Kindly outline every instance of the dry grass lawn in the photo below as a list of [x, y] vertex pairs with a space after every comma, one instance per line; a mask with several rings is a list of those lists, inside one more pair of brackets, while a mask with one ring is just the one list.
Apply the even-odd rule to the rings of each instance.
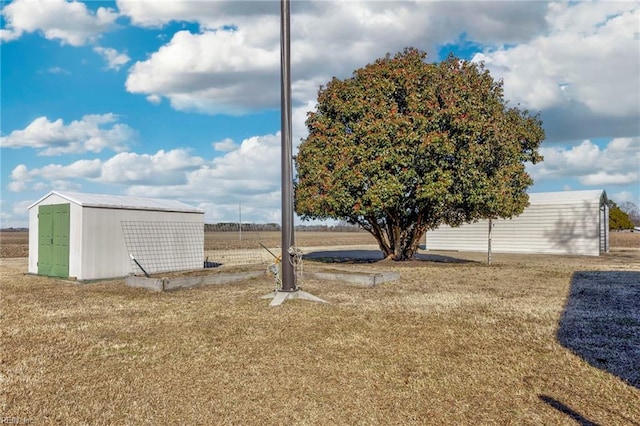
[[[331, 302], [327, 305], [295, 300], [273, 309], [260, 296], [271, 291], [272, 283], [268, 278], [159, 294], [128, 287], [120, 280], [84, 285], [25, 274], [27, 258], [2, 258], [1, 296], [0, 417], [31, 424], [100, 425], [123, 424], [291, 424], [390, 425], [423, 424], [640, 425], [640, 234], [628, 234], [617, 241], [612, 233], [612, 253], [598, 257], [494, 255], [494, 266], [486, 267], [483, 254], [440, 253], [466, 262], [456, 263], [430, 262], [343, 264], [331, 267], [362, 271], [399, 271], [401, 280], [369, 289], [302, 279], [304, 289]], [[597, 289], [607, 294], [605, 305], [585, 299]]]

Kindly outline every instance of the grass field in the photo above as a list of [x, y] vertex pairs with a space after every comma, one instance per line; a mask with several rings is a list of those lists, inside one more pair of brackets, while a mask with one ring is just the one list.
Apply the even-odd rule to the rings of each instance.
[[[401, 280], [368, 289], [305, 279], [300, 283], [306, 290], [331, 302], [325, 305], [293, 300], [273, 309], [259, 297], [273, 288], [269, 278], [160, 294], [127, 287], [120, 280], [84, 285], [25, 274], [27, 263], [16, 237], [1, 236], [2, 258], [0, 352], [0, 417], [9, 421], [36, 424], [273, 424], [405, 425], [420, 424], [640, 425], [640, 234], [611, 234], [611, 253], [598, 257], [494, 254], [494, 266], [486, 267], [483, 254], [440, 253], [455, 262], [418, 261], [397, 263], [341, 264], [335, 267], [357, 271], [398, 271]], [[367, 234], [343, 235], [343, 244], [371, 244]], [[322, 240], [331, 245], [338, 244], [326, 234]], [[18, 258], [5, 253], [22, 253]]]
[[[242, 249], [252, 249], [259, 248], [259, 242], [269, 247], [278, 247], [280, 243], [280, 232], [248, 232], [244, 231], [241, 237], [235, 232], [205, 232], [205, 250]], [[336, 245], [359, 245], [376, 244], [375, 240], [368, 232], [324, 232], [306, 231], [296, 233], [296, 243], [301, 247]], [[0, 258], [19, 257], [28, 257], [28, 232], [12, 232], [0, 231]]]
[[[280, 246], [280, 233], [274, 232], [244, 232], [241, 238], [236, 232], [206, 232], [205, 237], [205, 250], [235, 249], [246, 248], [256, 248], [258, 241], [269, 247]], [[301, 247], [324, 246], [359, 245], [376, 244], [375, 240], [369, 233], [363, 232], [297, 232], [296, 237], [296, 243]], [[28, 232], [0, 232], [0, 258], [17, 257], [28, 257]], [[640, 248], [640, 233], [625, 233], [615, 232], [610, 234], [611, 246], [619, 248]]]

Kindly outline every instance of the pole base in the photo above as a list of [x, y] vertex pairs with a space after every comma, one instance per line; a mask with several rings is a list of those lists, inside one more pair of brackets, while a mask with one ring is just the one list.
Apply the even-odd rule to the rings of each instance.
[[270, 304], [270, 306], [279, 306], [287, 300], [298, 299], [322, 303], [330, 303], [322, 299], [307, 292], [300, 290], [295, 290], [293, 291], [274, 291], [262, 297], [262, 299], [273, 299]]

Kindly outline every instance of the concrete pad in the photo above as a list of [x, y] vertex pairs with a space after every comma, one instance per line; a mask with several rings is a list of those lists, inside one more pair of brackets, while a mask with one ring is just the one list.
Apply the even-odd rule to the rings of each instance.
[[297, 299], [310, 301], [322, 303], [330, 303], [322, 299], [307, 292], [300, 290], [288, 292], [280, 291], [275, 291], [268, 294], [262, 297], [262, 299], [273, 299], [269, 306], [279, 306], [287, 300], [292, 300]]
[[131, 287], [144, 288], [149, 290], [158, 291], [163, 291], [164, 287], [162, 278], [152, 278], [140, 277], [131, 275], [126, 277], [125, 280], [126, 285]]
[[239, 281], [262, 277], [266, 275], [264, 271], [249, 271], [251, 272], [229, 273], [219, 274], [208, 276], [202, 276], [203, 279], [201, 285], [224, 284]]
[[167, 278], [163, 279], [163, 291], [176, 290], [182, 288], [188, 288], [197, 286], [201, 285], [203, 277], [194, 276], [196, 277], [189, 277]]
[[400, 276], [399, 272], [369, 273], [359, 273], [334, 271], [332, 272], [305, 272], [305, 276], [321, 280], [336, 281], [344, 282], [348, 284], [352, 284], [356, 286], [365, 287], [372, 287], [387, 282], [395, 281], [399, 280]]
[[150, 278], [135, 276], [128, 276], [125, 280], [126, 285], [134, 287], [144, 288], [155, 291], [168, 291], [207, 285], [224, 284], [241, 281], [264, 276], [266, 272], [260, 271], [251, 271], [253, 272], [230, 273], [227, 274], [221, 273], [213, 275], [193, 276], [168, 278]]

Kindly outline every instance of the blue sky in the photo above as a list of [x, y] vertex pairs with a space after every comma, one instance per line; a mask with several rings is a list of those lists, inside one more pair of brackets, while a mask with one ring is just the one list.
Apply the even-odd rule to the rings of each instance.
[[[2, 2], [1, 57], [1, 212], [1, 227], [27, 226], [27, 207], [52, 189], [176, 199], [204, 209], [206, 222], [235, 221], [242, 203], [242, 218], [248, 222], [280, 222], [279, 2], [123, 0], [114, 2], [22, 1]], [[541, 149], [546, 161], [527, 168], [536, 181], [530, 192], [605, 189], [612, 200], [640, 203], [640, 15], [638, 2], [519, 2], [475, 1], [469, 2], [295, 1], [291, 4], [293, 120], [294, 146], [305, 136], [305, 114], [314, 108], [318, 87], [336, 76], [341, 78], [381, 56], [413, 46], [428, 52], [430, 61], [443, 59], [450, 51], [468, 60], [484, 61], [493, 76], [504, 80], [505, 95], [511, 103], [541, 114], [547, 137]]]

